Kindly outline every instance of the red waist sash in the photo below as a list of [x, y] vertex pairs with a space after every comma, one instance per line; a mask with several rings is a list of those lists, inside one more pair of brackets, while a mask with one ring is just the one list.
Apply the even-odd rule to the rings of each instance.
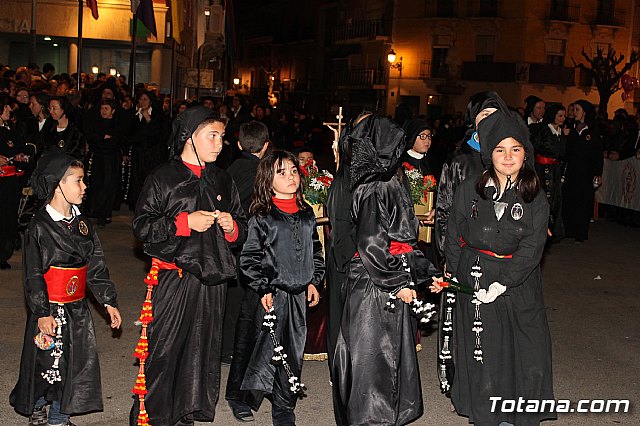
[[[502, 255], [496, 253], [489, 250], [478, 249], [470, 246], [468, 246], [469, 248], [490, 256], [493, 257], [501, 259], [510, 259], [514, 256], [512, 254]], [[467, 246], [466, 242], [460, 236], [460, 247], [462, 247]]]
[[[393, 255], [403, 254], [408, 253], [413, 251], [413, 247], [409, 244], [408, 243], [404, 243], [392, 240], [390, 243], [390, 253]], [[357, 251], [354, 255], [355, 257], [359, 257], [359, 253]]]
[[18, 171], [15, 165], [6, 165], [4, 166], [0, 166], [0, 169], [3, 171], [0, 173], [0, 177], [20, 176], [24, 173], [22, 171]]
[[50, 302], [61, 304], [69, 303], [81, 300], [85, 298], [86, 285], [87, 265], [77, 268], [67, 268], [52, 266], [44, 275]]
[[537, 154], [535, 156], [535, 162], [539, 164], [546, 165], [553, 165], [560, 164], [560, 161], [557, 159], [549, 157], [545, 157], [541, 155]]

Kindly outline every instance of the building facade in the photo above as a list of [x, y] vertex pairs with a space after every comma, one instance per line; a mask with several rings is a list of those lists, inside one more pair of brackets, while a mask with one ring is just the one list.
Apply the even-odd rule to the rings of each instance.
[[[389, 80], [389, 92], [399, 91], [399, 101], [408, 103], [417, 114], [464, 112], [469, 95], [482, 90], [495, 90], [513, 107], [523, 106], [527, 95], [535, 95], [548, 102], [567, 104], [578, 99], [587, 99], [597, 105], [600, 97], [593, 83], [573, 63], [586, 63], [581, 51], [593, 56], [598, 48], [606, 50], [610, 47], [629, 58], [632, 50], [638, 50], [640, 37], [639, 2], [635, 0], [527, 0], [517, 1], [495, 0], [397, 0], [395, 4], [393, 36], [393, 48], [398, 58], [402, 58], [402, 74], [393, 68]], [[612, 96], [608, 106], [609, 117], [617, 108], [625, 108], [633, 114], [637, 106], [632, 96], [625, 103], [618, 92]], [[392, 95], [387, 99], [387, 109], [391, 108], [396, 101]], [[631, 75], [637, 77], [637, 65], [631, 69]]]

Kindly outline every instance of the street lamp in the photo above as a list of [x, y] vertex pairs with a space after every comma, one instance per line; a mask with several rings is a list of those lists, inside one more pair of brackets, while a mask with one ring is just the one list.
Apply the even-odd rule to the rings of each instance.
[[99, 67], [97, 65], [93, 65], [91, 69], [93, 74], [97, 74], [99, 71]]
[[387, 57], [388, 61], [390, 64], [390, 69], [397, 69], [399, 73], [398, 80], [398, 86], [395, 103], [396, 107], [398, 105], [398, 101], [400, 94], [400, 87], [402, 75], [403, 65], [402, 61], [403, 59], [401, 56], [396, 64], [395, 61], [397, 56], [394, 50], [392, 48]]

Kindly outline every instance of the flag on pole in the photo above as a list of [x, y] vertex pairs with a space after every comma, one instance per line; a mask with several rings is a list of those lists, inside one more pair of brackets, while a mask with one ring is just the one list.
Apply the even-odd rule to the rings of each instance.
[[176, 42], [181, 44], [181, 33], [183, 29], [184, 21], [184, 0], [171, 0], [171, 19], [172, 37]]
[[86, 4], [88, 8], [90, 8], [93, 17], [96, 21], [99, 17], [98, 10], [97, 0], [86, 0]]
[[138, 19], [142, 22], [149, 31], [157, 38], [157, 32], [154, 12], [153, 5], [153, 0], [131, 0], [131, 7], [132, 13], [136, 14]]
[[196, 21], [197, 25], [196, 32], [196, 47], [199, 48], [205, 43], [205, 8], [202, 0], [197, 0], [196, 13]]

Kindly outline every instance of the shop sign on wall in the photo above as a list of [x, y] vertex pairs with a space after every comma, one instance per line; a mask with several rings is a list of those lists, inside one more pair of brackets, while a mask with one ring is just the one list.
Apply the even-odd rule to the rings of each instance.
[[0, 18], [0, 32], [11, 33], [29, 33], [30, 31], [29, 24], [26, 20], [6, 18]]

